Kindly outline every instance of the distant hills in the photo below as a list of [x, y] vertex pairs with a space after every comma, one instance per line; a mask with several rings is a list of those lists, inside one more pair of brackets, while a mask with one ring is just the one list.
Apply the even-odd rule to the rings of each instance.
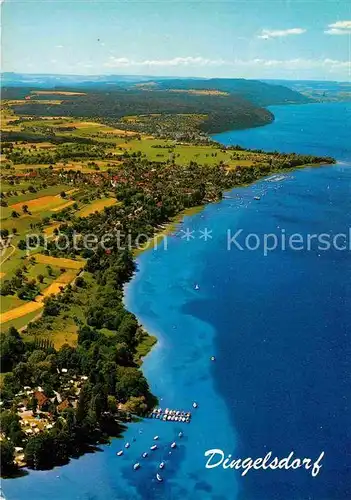
[[315, 100], [326, 101], [351, 100], [351, 84], [346, 82], [322, 81], [272, 80], [254, 80], [239, 78], [207, 78], [156, 77], [145, 75], [60, 75], [52, 74], [29, 74], [5, 72], [1, 74], [2, 87], [26, 87], [30, 86], [34, 89], [77, 88], [111, 89], [115, 87], [129, 89], [136, 86], [150, 90], [217, 90], [240, 96], [258, 105], [264, 107], [269, 105], [307, 103]]
[[164, 89], [173, 90], [177, 89], [182, 90], [190, 89], [199, 90], [217, 90], [222, 92], [226, 92], [232, 95], [239, 96], [248, 100], [254, 104], [265, 107], [270, 105], [287, 104], [297, 104], [310, 102], [309, 98], [296, 91], [282, 85], [273, 85], [257, 80], [235, 79], [229, 79], [216, 78], [212, 79], [198, 79], [194, 80], [182, 79], [183, 80], [176, 79], [172, 80], [156, 81], [157, 88]]
[[284, 85], [300, 93], [314, 101], [323, 102], [340, 102], [351, 101], [351, 83], [347, 82], [323, 81], [292, 81], [267, 80], [264, 81], [270, 85]]
[[137, 88], [151, 91], [166, 90], [215, 90], [228, 93], [248, 100], [258, 106], [266, 106], [278, 104], [305, 103], [309, 101], [308, 97], [294, 90], [283, 85], [274, 85], [257, 80], [222, 78], [205, 79], [195, 78], [176, 78], [124, 75], [104, 75], [98, 76], [64, 75], [21, 74], [13, 73], [2, 73], [2, 87], [25, 87], [54, 89], [65, 88], [76, 88], [110, 90], [117, 87], [127, 89]]
[[[2, 99], [24, 101], [11, 104], [16, 113], [23, 116], [53, 116], [94, 117], [114, 123], [127, 116], [159, 114], [163, 116], [168, 115], [203, 115], [201, 130], [208, 133], [215, 133], [227, 130], [260, 126], [271, 122], [274, 118], [273, 114], [265, 108], [272, 105], [293, 104], [302, 104], [320, 101], [348, 100], [348, 85], [331, 82], [306, 82], [264, 81], [233, 78], [174, 78], [128, 75], [106, 75], [96, 76], [2, 73]], [[57, 102], [45, 103], [48, 97], [32, 95], [35, 90], [49, 90], [53, 92], [79, 91], [85, 95], [66, 95]]]

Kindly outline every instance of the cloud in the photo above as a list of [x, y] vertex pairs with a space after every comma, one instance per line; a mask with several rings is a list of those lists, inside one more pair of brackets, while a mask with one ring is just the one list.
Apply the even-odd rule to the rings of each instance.
[[328, 29], [324, 31], [325, 34], [336, 35], [351, 35], [351, 21], [344, 20], [346, 21], [338, 21], [334, 23], [328, 25]]
[[261, 33], [261, 34], [258, 35], [258, 38], [263, 39], [279, 38], [284, 37], [291, 35], [298, 35], [302, 34], [306, 32], [306, 30], [301, 28], [290, 28], [292, 29], [280, 30], [273, 30], [263, 29]]
[[81, 61], [83, 62], [78, 62], [77, 65], [81, 67], [86, 68], [88, 69], [93, 68], [93, 64], [87, 62]]
[[158, 67], [171, 67], [188, 66], [192, 67], [197, 66], [220, 66], [228, 64], [228, 62], [224, 60], [220, 59], [216, 60], [207, 59], [202, 57], [194, 57], [190, 56], [186, 57], [175, 57], [171, 59], [159, 59], [135, 60], [122, 57], [116, 58], [118, 57], [111, 56], [104, 66], [113, 68], [124, 67], [136, 66], [143, 67], [151, 66]]
[[277, 67], [282, 68], [288, 70], [302, 70], [318, 68], [324, 68], [331, 71], [350, 68], [350, 61], [345, 61], [335, 60], [327, 58], [322, 60], [306, 59], [295, 58], [297, 59], [279, 60], [271, 60], [257, 59], [249, 61], [240, 61], [244, 65], [255, 65], [263, 67]]
[[339, 71], [350, 70], [350, 62], [326, 58], [321, 60], [296, 58], [294, 59], [259, 59], [259, 58], [247, 60], [239, 59], [230, 60], [218, 59], [210, 59], [202, 57], [195, 57], [191, 56], [183, 57], [175, 57], [171, 59], [154, 59], [136, 60], [123, 57], [119, 57], [111, 56], [103, 66], [110, 68], [166, 68], [187, 67], [191, 68], [218, 67], [225, 67], [232, 71], [238, 68], [280, 68], [289, 71], [320, 69], [331, 72]]

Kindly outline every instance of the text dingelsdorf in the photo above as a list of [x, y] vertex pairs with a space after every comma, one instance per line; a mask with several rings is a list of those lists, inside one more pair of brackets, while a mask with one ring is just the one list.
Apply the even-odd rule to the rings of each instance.
[[312, 477], [316, 477], [322, 467], [321, 463], [324, 456], [324, 452], [320, 453], [319, 457], [314, 460], [310, 458], [296, 458], [293, 451], [286, 457], [282, 458], [276, 457], [272, 458], [272, 451], [268, 452], [264, 458], [253, 458], [249, 457], [244, 459], [238, 458], [233, 459], [231, 453], [226, 456], [223, 451], [219, 449], [210, 449], [205, 452], [204, 456], [209, 457], [205, 465], [207, 469], [215, 468], [220, 466], [224, 469], [230, 469], [241, 470], [242, 468], [241, 476], [245, 476], [249, 471], [250, 469], [259, 470], [274, 470], [278, 469], [282, 470], [295, 470], [300, 468], [304, 468], [311, 473]]

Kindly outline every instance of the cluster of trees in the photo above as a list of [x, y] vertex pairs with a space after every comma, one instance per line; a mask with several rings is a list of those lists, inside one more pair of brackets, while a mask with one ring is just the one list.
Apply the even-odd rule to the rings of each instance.
[[114, 158], [113, 153], [106, 152], [102, 144], [97, 145], [91, 144], [69, 143], [67, 142], [60, 145], [54, 150], [30, 150], [23, 148], [16, 148], [7, 153], [7, 159], [12, 161], [15, 164], [54, 164], [59, 161], [72, 160], [79, 158], [111, 159]]
[[[7, 207], [9, 203], [14, 204], [15, 203], [14, 198], [18, 197], [17, 196], [26, 194], [27, 192], [32, 193], [38, 192], [37, 191], [37, 189], [32, 185], [31, 185], [27, 187], [29, 188], [21, 188], [20, 190], [12, 189], [9, 190], [5, 192], [0, 192], [0, 202], [1, 206], [6, 207]], [[15, 185], [15, 182], [11, 178], [7, 181], [11, 185]], [[45, 187], [40, 186], [39, 189], [45, 189], [46, 185], [44, 185]], [[12, 197], [11, 201], [8, 200]]]
[[[49, 142], [53, 144], [61, 144], [69, 142], [87, 144], [95, 144], [96, 142], [92, 139], [88, 137], [83, 137], [75, 135], [58, 135], [54, 132], [62, 132], [59, 127], [49, 127], [45, 126], [36, 127], [26, 126], [23, 130], [17, 131], [2, 131], [2, 137], [6, 144], [13, 142], [34, 143]], [[27, 120], [18, 120], [19, 125]], [[74, 131], [73, 127], [64, 132]], [[40, 118], [36, 117], [36, 121]]]
[[34, 279], [29, 279], [25, 274], [27, 270], [25, 266], [23, 268], [19, 268], [15, 271], [14, 275], [10, 280], [6, 280], [2, 281], [0, 288], [0, 295], [4, 296], [17, 294], [18, 298], [25, 300], [32, 300], [39, 294], [40, 290], [36, 280]]

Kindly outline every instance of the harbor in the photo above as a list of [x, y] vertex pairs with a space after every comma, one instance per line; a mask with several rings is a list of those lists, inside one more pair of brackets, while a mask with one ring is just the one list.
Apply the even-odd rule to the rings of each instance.
[[[188, 411], [179, 410], [171, 409], [167, 408], [163, 410], [162, 408], [156, 408], [145, 417], [150, 418], [158, 419], [162, 421], [168, 422], [191, 423], [192, 413]], [[193, 402], [193, 407], [196, 408], [197, 404]]]

